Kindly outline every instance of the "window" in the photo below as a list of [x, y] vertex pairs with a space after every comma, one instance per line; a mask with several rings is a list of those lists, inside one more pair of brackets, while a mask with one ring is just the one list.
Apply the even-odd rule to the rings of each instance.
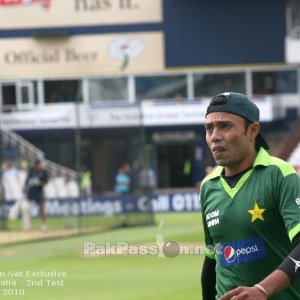
[[287, 29], [290, 36], [297, 39], [300, 39], [300, 1], [298, 0], [288, 0], [287, 19], [288, 28]]
[[172, 76], [148, 76], [136, 77], [136, 96], [138, 100], [149, 100], [172, 99], [176, 100], [180, 97], [187, 98], [187, 79], [186, 75], [174, 75]]
[[254, 72], [252, 73], [253, 89], [253, 94], [258, 95], [286, 94], [289, 93], [297, 93], [297, 72], [294, 70], [290, 70], [286, 71], [272, 71]]
[[27, 110], [32, 108], [37, 102], [37, 82], [30, 80], [18, 80], [20, 81], [5, 82], [1, 83], [0, 88], [0, 93], [2, 93], [2, 110], [4, 111], [23, 110]]
[[4, 112], [8, 112], [13, 110], [16, 108], [17, 100], [17, 95], [16, 84], [14, 83], [5, 83], [7, 84], [2, 84], [2, 87], [0, 92], [2, 92], [2, 109]]
[[235, 92], [245, 93], [246, 88], [245, 79], [245, 73], [216, 73], [212, 74], [194, 74], [194, 93], [195, 97], [212, 97], [222, 92], [234, 91]]
[[112, 78], [90, 79], [89, 82], [89, 88], [90, 102], [107, 101], [128, 101], [128, 96], [127, 77], [120, 77], [118, 78]]
[[59, 103], [76, 102], [76, 99], [79, 99], [79, 101], [82, 101], [81, 82], [80, 80], [57, 80], [55, 81], [45, 81], [44, 83], [45, 99], [45, 103]]

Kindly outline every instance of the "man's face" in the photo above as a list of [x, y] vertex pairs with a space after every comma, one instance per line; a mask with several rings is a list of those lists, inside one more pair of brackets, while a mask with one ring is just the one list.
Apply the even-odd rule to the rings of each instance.
[[246, 161], [249, 153], [253, 150], [253, 146], [255, 142], [255, 135], [253, 139], [253, 134], [250, 133], [251, 124], [246, 132], [245, 121], [243, 118], [236, 115], [224, 112], [215, 112], [207, 115], [205, 124], [206, 132], [206, 141], [210, 149], [215, 160], [218, 165], [230, 168], [239, 168], [239, 166], [243, 166], [244, 161]]
[[39, 161], [38, 163], [35, 163], [35, 167], [37, 170], [41, 170], [42, 169], [42, 165]]

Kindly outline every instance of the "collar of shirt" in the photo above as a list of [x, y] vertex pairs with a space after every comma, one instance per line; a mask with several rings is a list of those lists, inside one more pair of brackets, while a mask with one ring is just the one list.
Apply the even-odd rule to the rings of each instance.
[[[253, 168], [254, 168], [258, 166], [267, 166], [269, 165], [271, 156], [268, 153], [262, 146], [257, 154], [257, 155], [253, 164]], [[221, 177], [224, 169], [224, 167], [220, 166], [218, 166], [213, 172], [206, 177], [204, 179], [202, 183], [202, 184], [207, 181], [216, 178]]]

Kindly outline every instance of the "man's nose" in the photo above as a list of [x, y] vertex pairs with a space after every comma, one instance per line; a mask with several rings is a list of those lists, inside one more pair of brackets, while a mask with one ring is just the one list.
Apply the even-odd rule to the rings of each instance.
[[216, 128], [215, 128], [212, 133], [211, 136], [211, 141], [214, 142], [220, 141], [222, 139], [220, 131]]

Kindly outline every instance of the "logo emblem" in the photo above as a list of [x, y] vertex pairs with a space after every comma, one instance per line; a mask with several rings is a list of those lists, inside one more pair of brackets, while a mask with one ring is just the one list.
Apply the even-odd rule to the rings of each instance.
[[229, 242], [222, 245], [222, 249], [219, 253], [221, 261], [221, 265], [224, 267], [229, 267], [233, 265], [250, 262], [265, 258], [267, 255], [267, 251], [264, 242], [261, 238], [256, 238], [248, 240], [241, 240], [233, 242]]
[[144, 42], [140, 39], [135, 37], [124, 36], [112, 41], [109, 46], [109, 52], [110, 56], [114, 58], [122, 61], [122, 63], [120, 67], [121, 70], [125, 70], [128, 66], [130, 61], [138, 56], [146, 49], [146, 46]]
[[224, 252], [224, 256], [227, 261], [227, 262], [231, 263], [235, 261], [236, 257], [236, 252], [233, 247], [229, 246], [227, 246], [226, 248], [225, 246]]
[[299, 267], [300, 269], [300, 261], [298, 261], [289, 256], [289, 257], [295, 264], [295, 274], [297, 271]]
[[0, 0], [0, 6], [21, 6], [31, 4], [36, 4], [36, 3], [40, 4], [47, 9], [51, 6], [50, 5], [51, 0]]
[[264, 213], [266, 209], [262, 208], [259, 207], [257, 203], [258, 202], [256, 202], [253, 209], [247, 211], [251, 214], [252, 218], [251, 217], [251, 222], [253, 222], [258, 219], [264, 221], [263, 213]]

